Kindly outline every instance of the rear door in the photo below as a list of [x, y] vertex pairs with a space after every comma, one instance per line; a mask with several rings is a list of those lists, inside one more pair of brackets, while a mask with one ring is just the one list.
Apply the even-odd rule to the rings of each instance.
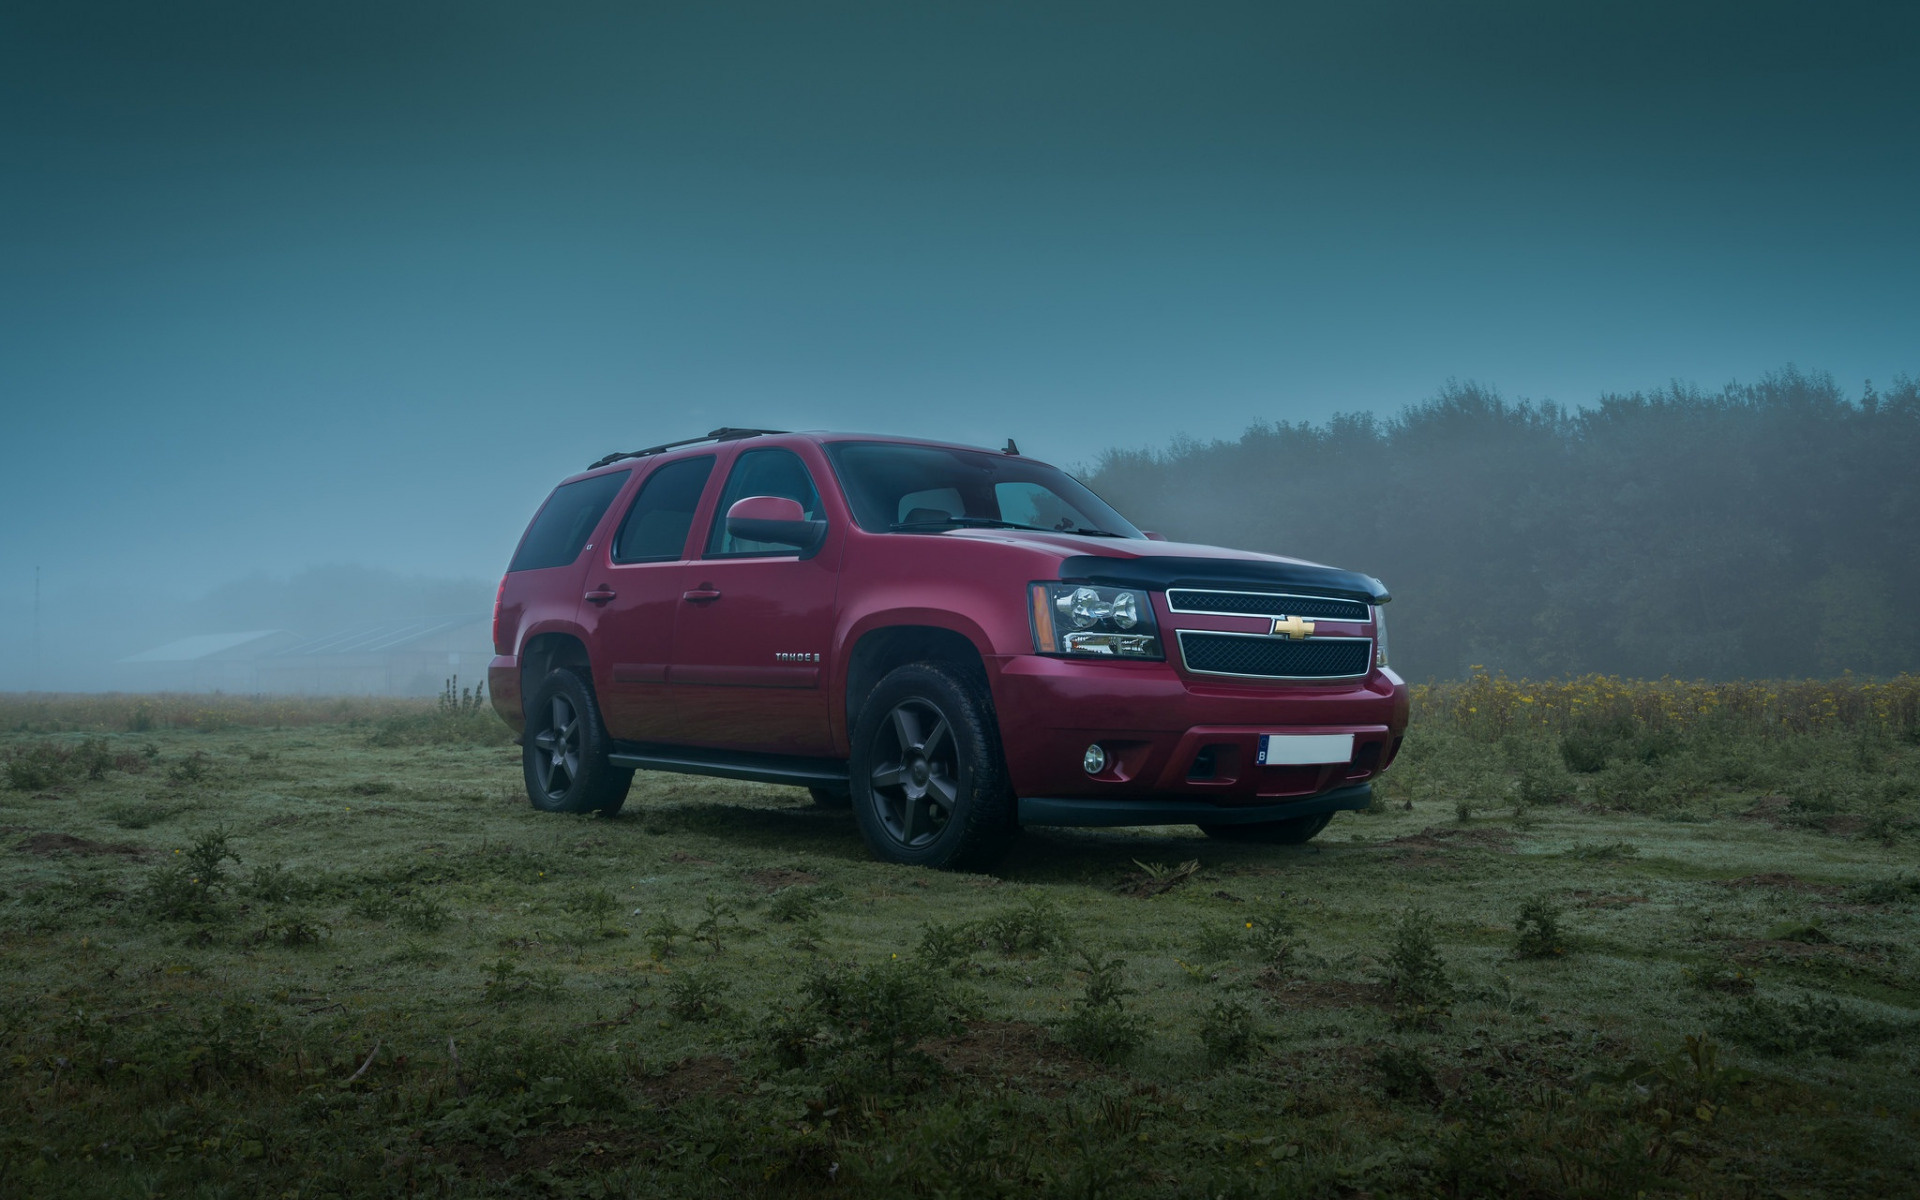
[[686, 741], [690, 731], [678, 712], [667, 681], [673, 653], [673, 629], [691, 566], [689, 544], [697, 511], [711, 480], [717, 456], [710, 454], [661, 462], [645, 477], [602, 554], [594, 555], [580, 618], [592, 642], [597, 691], [610, 735], [623, 740], [674, 743]]
[[834, 628], [838, 562], [846, 533], [831, 526], [819, 550], [805, 557], [788, 547], [742, 541], [725, 531], [725, 515], [730, 505], [747, 496], [775, 496], [796, 500], [809, 519], [829, 520], [817, 486], [815, 468], [793, 449], [770, 447], [741, 450], [733, 460], [725, 485], [711, 511], [700, 560], [688, 564], [687, 587], [675, 619], [669, 676], [675, 706], [686, 725], [689, 743], [710, 747], [807, 755], [834, 753], [823, 678]]

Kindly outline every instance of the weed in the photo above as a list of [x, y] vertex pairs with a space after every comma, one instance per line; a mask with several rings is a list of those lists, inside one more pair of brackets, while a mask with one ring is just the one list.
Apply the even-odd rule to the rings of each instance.
[[1276, 904], [1256, 912], [1245, 923], [1248, 930], [1248, 940], [1257, 958], [1265, 965], [1275, 970], [1285, 970], [1296, 947], [1294, 939], [1297, 932], [1297, 921], [1286, 907]]
[[1769, 940], [1786, 941], [1815, 945], [1830, 944], [1833, 940], [1815, 921], [1792, 920], [1771, 926], [1766, 935]]
[[508, 956], [503, 955], [487, 967], [482, 986], [483, 998], [490, 1003], [503, 1004], [522, 997], [529, 987], [528, 979], [515, 960]]
[[1149, 863], [1133, 860], [1138, 872], [1131, 873], [1122, 880], [1118, 890], [1124, 894], [1145, 897], [1164, 894], [1190, 881], [1200, 870], [1199, 860], [1190, 860], [1173, 867], [1158, 863]]
[[350, 909], [354, 914], [369, 920], [384, 921], [393, 915], [397, 907], [396, 900], [392, 893], [383, 889], [367, 889], [358, 894], [351, 902]]
[[1528, 899], [1522, 904], [1515, 922], [1516, 941], [1515, 952], [1519, 958], [1547, 958], [1566, 954], [1558, 924], [1559, 910], [1543, 897]]
[[1210, 1059], [1217, 1063], [1244, 1061], [1264, 1045], [1266, 1037], [1254, 1009], [1239, 996], [1228, 994], [1217, 998], [1205, 1015], [1200, 1032], [1201, 1039]]
[[648, 940], [651, 957], [656, 961], [663, 961], [675, 955], [675, 941], [687, 936], [687, 930], [676, 922], [669, 914], [662, 912], [649, 924], [644, 933]]
[[10, 751], [5, 761], [6, 784], [9, 789], [20, 791], [38, 791], [54, 787], [65, 777], [72, 758], [71, 752], [53, 742], [39, 742], [26, 745]]
[[433, 894], [423, 892], [406, 897], [397, 902], [394, 911], [401, 923], [408, 928], [423, 932], [432, 932], [444, 927], [450, 916], [448, 906]]
[[168, 768], [166, 772], [167, 780], [175, 785], [194, 784], [205, 782], [212, 772], [211, 757], [203, 750], [196, 749]]
[[1061, 1038], [1077, 1052], [1088, 1058], [1106, 1062], [1119, 1062], [1133, 1052], [1145, 1040], [1146, 1024], [1140, 1017], [1126, 1010], [1125, 998], [1136, 991], [1125, 984], [1126, 960], [1119, 957], [1101, 958], [1083, 949], [1078, 953], [1087, 976], [1085, 991], [1059, 1029]]
[[1735, 966], [1704, 970], [1683, 967], [1683, 976], [1698, 990], [1740, 995], [1753, 992], [1757, 985], [1758, 973], [1749, 968]]
[[666, 987], [668, 994], [668, 1011], [681, 1020], [692, 1022], [706, 1022], [723, 1015], [726, 1010], [723, 998], [730, 987], [726, 980], [703, 969], [696, 968], [673, 975], [668, 981]]
[[619, 906], [618, 901], [613, 892], [603, 887], [577, 891], [568, 897], [563, 904], [564, 909], [584, 921], [592, 935], [604, 938], [627, 937], [627, 931], [611, 924]]
[[710, 892], [704, 900], [704, 914], [693, 930], [692, 935], [696, 940], [707, 942], [711, 954], [718, 955], [724, 951], [722, 937], [738, 928], [733, 922], [735, 910]]
[[1029, 891], [1020, 903], [984, 918], [974, 928], [983, 945], [1006, 955], [1028, 952], [1037, 953], [1054, 950], [1066, 942], [1067, 926], [1058, 904], [1041, 893]]
[[329, 927], [305, 914], [281, 914], [269, 920], [253, 938], [254, 942], [272, 942], [288, 948], [294, 948], [319, 944], [330, 932]]
[[803, 922], [815, 916], [818, 908], [818, 896], [812, 889], [794, 884], [776, 891], [769, 899], [769, 917], [775, 921], [785, 923]]
[[1402, 911], [1394, 926], [1394, 939], [1383, 961], [1383, 981], [1391, 992], [1396, 1005], [1424, 1017], [1442, 1010], [1454, 989], [1434, 939], [1432, 915], [1417, 906], [1411, 906]]
[[967, 1008], [940, 973], [920, 964], [894, 956], [866, 967], [817, 968], [803, 981], [799, 1003], [776, 1007], [759, 1023], [762, 1043], [782, 1065], [789, 1066], [836, 1061], [846, 1079], [854, 1078], [862, 1061], [877, 1067], [891, 1081], [903, 1063], [925, 1074], [934, 1064], [918, 1049], [922, 1042], [960, 1032]]
[[302, 879], [289, 870], [283, 862], [274, 862], [255, 866], [249, 874], [244, 890], [247, 895], [255, 899], [285, 901], [308, 894], [311, 890]]
[[820, 949], [822, 931], [817, 920], [810, 919], [796, 923], [788, 943], [791, 948], [809, 953], [816, 952]]
[[155, 868], [150, 874], [144, 895], [145, 907], [150, 914], [163, 919], [205, 921], [218, 915], [218, 898], [226, 892], [225, 863], [230, 862], [237, 864], [241, 861], [229, 846], [230, 834], [223, 828], [217, 828], [201, 836], [188, 850], [175, 852], [174, 860]]
[[966, 925], [931, 922], [922, 925], [921, 937], [916, 954], [917, 959], [933, 969], [949, 971], [956, 974], [963, 973], [971, 964], [971, 956], [978, 943]]

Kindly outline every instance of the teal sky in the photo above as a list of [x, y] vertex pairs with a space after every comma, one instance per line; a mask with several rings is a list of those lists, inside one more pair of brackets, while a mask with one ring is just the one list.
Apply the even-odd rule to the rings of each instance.
[[38, 562], [71, 612], [105, 578], [184, 595], [250, 573], [350, 562], [432, 575], [494, 576], [545, 489], [600, 454], [732, 424], [874, 429], [1021, 447], [1072, 465], [1108, 448], [1236, 434], [1250, 422], [1399, 408], [1457, 377], [1570, 404], [1681, 379], [1712, 388], [1792, 363], [1833, 373], [1848, 389], [1920, 368], [1920, 9], [1908, 4], [672, 4], [107, 4], [81, 1], [0, 6], [0, 529], [0, 617], [16, 622]]

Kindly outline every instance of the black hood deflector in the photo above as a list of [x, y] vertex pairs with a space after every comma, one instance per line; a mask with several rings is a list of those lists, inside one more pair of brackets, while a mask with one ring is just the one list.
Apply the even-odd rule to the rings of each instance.
[[1174, 587], [1215, 588], [1264, 591], [1298, 589], [1312, 593], [1380, 604], [1390, 601], [1390, 594], [1380, 580], [1360, 573], [1309, 564], [1239, 559], [1219, 559], [1154, 556], [1127, 558], [1088, 555], [1068, 558], [1061, 563], [1061, 581], [1158, 590]]

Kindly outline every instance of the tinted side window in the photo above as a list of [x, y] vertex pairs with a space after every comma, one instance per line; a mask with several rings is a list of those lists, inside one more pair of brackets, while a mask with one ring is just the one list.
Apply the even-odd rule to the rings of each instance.
[[751, 496], [772, 496], [797, 500], [807, 519], [821, 519], [823, 514], [818, 494], [806, 466], [796, 454], [784, 449], [765, 449], [745, 452], [736, 460], [716, 509], [707, 549], [708, 555], [793, 555], [794, 547], [748, 541], [732, 537], [725, 528], [726, 511], [738, 500]]
[[613, 562], [624, 563], [678, 560], [683, 556], [696, 509], [716, 459], [711, 455], [664, 464], [645, 480], [614, 541]]
[[531, 523], [509, 568], [509, 572], [567, 565], [577, 558], [592, 531], [630, 475], [630, 471], [620, 471], [577, 481], [557, 488]]

